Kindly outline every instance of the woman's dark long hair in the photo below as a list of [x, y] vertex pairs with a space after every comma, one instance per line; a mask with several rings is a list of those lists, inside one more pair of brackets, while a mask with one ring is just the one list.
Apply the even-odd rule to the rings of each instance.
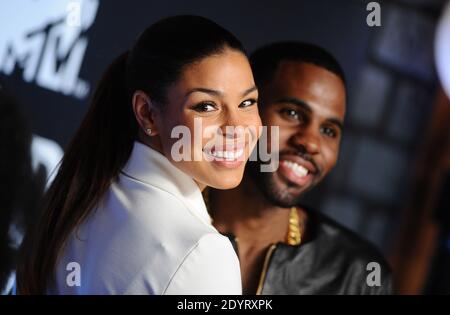
[[151, 99], [161, 104], [165, 104], [167, 87], [178, 79], [181, 73], [186, 66], [205, 57], [219, 53], [227, 47], [245, 53], [243, 46], [231, 33], [209, 20], [196, 16], [177, 16], [164, 19], [154, 24], [143, 32], [132, 49], [118, 57], [109, 67], [98, 85], [87, 113], [66, 151], [58, 173], [45, 198], [43, 212], [38, 222], [28, 233], [23, 244], [21, 261], [18, 267], [17, 278], [18, 294], [45, 294], [48, 287], [54, 279], [58, 256], [61, 252], [68, 237], [96, 206], [129, 158], [138, 133], [138, 125], [132, 109], [131, 98], [134, 91], [141, 90], [147, 93]]
[[5, 290], [11, 275], [15, 271], [17, 263], [17, 246], [20, 239], [13, 237], [10, 233], [12, 226], [20, 236], [35, 219], [44, 189], [45, 172], [41, 169], [33, 170], [31, 155], [32, 134], [29, 126], [29, 122], [18, 101], [0, 87], [0, 176], [1, 180], [0, 185], [0, 292], [8, 294]]

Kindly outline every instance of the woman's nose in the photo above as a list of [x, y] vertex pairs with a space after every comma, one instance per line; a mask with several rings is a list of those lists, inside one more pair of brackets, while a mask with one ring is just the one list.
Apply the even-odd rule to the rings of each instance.
[[222, 131], [224, 135], [228, 138], [237, 138], [242, 132], [245, 127], [246, 124], [244, 120], [239, 114], [237, 111], [229, 111], [227, 114], [226, 118], [221, 128]]

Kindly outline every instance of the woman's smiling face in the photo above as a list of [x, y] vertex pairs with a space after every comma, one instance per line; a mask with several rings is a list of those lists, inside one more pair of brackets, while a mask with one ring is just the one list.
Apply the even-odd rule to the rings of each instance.
[[[261, 124], [257, 106], [258, 94], [247, 57], [242, 53], [225, 47], [220, 53], [206, 57], [186, 67], [183, 71], [178, 80], [167, 89], [167, 102], [161, 106], [154, 117], [154, 122], [162, 153], [178, 168], [193, 178], [202, 190], [206, 186], [222, 189], [228, 189], [236, 187], [240, 182], [242, 178], [246, 162], [257, 141]], [[177, 131], [189, 131], [189, 135], [180, 135]], [[180, 162], [180, 155], [186, 157]], [[180, 147], [180, 143], [188, 144]]]

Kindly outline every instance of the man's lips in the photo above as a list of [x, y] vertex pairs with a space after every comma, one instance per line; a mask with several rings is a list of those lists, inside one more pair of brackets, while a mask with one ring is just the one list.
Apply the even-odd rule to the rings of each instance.
[[301, 166], [294, 166], [292, 162], [285, 160], [280, 162], [279, 170], [279, 174], [285, 179], [294, 184], [298, 186], [304, 186], [308, 184], [312, 179], [313, 175], [306, 170], [306, 169]]
[[310, 183], [314, 177], [318, 172], [317, 168], [312, 162], [308, 161], [297, 155], [282, 155], [280, 158], [280, 175], [286, 179], [290, 182], [295, 184], [299, 186], [304, 186]]
[[287, 161], [294, 163], [304, 168], [308, 171], [308, 174], [314, 174], [314, 175], [318, 173], [318, 170], [316, 166], [311, 162], [297, 155], [291, 154], [280, 155], [280, 162]]

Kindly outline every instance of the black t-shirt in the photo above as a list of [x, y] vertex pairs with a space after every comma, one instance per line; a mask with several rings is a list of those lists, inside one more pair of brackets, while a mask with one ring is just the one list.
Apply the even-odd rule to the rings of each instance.
[[[352, 232], [326, 216], [314, 211], [308, 210], [308, 219], [305, 231], [304, 239], [300, 245], [294, 246], [283, 243], [277, 243], [275, 248], [271, 253], [262, 288], [261, 294], [367, 294], [392, 294], [392, 288], [391, 269], [383, 257], [375, 247]], [[233, 236], [228, 235], [236, 249], [235, 242]]]

